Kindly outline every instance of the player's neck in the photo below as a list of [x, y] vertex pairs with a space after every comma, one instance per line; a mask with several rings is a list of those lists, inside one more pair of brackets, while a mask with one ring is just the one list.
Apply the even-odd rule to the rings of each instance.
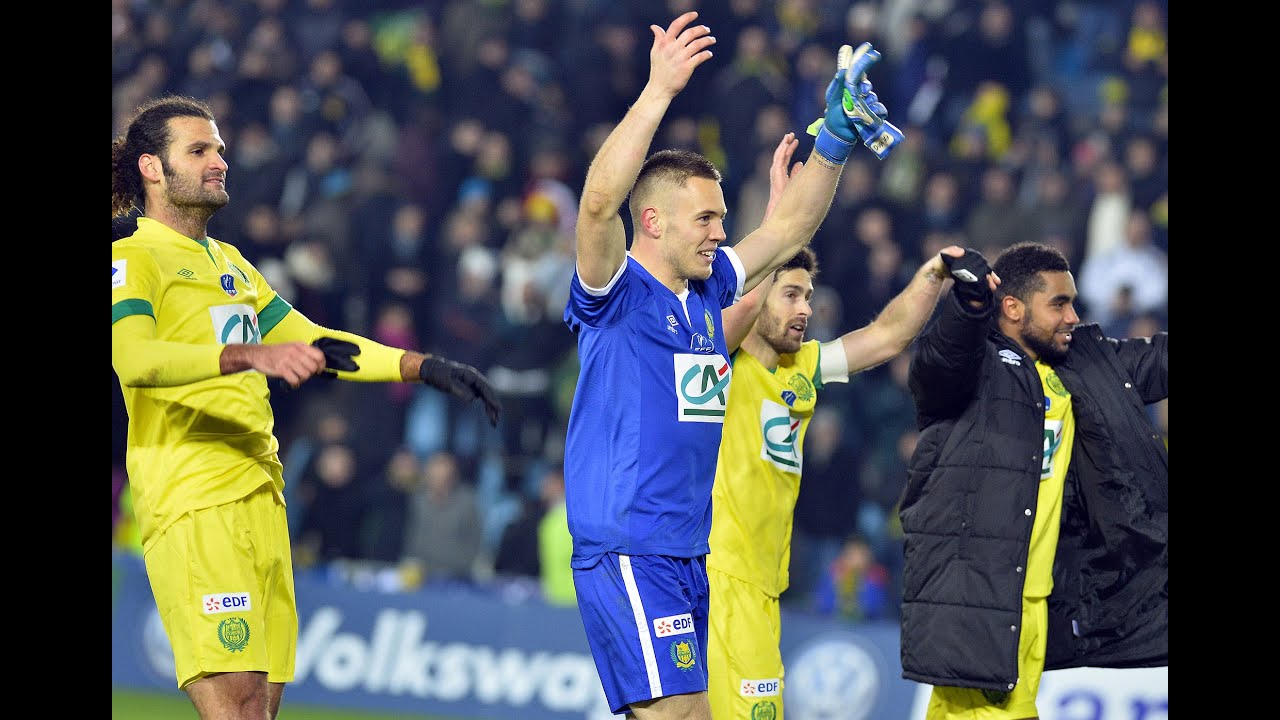
[[632, 246], [631, 256], [658, 281], [678, 296], [683, 295], [688, 289], [688, 279], [678, 274], [672, 265], [664, 261], [660, 255], [648, 248]]
[[740, 347], [754, 358], [763, 366], [771, 371], [776, 370], [780, 359], [779, 353], [753, 330], [746, 335]]
[[198, 241], [203, 241], [207, 239], [207, 222], [209, 218], [208, 214], [202, 210], [181, 210], [168, 205], [154, 210], [149, 207], [144, 216], [162, 224], [183, 235]]

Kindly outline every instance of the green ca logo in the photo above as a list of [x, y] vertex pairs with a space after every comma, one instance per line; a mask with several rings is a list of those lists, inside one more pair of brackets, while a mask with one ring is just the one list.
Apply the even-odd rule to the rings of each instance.
[[261, 334], [254, 315], [247, 313], [240, 313], [229, 316], [223, 325], [219, 334], [219, 342], [229, 344], [261, 344]]
[[677, 406], [678, 420], [682, 422], [703, 422], [723, 424], [732, 371], [731, 366], [722, 356], [690, 353], [681, 353], [674, 356], [674, 387]]
[[715, 366], [708, 364], [700, 367], [696, 366], [688, 368], [681, 379], [680, 390], [684, 400], [693, 406], [704, 406], [713, 399], [717, 400], [718, 407], [703, 408], [699, 407], [685, 409], [687, 415], [714, 415], [723, 416], [727, 400], [724, 394], [729, 384], [728, 372], [718, 371]]

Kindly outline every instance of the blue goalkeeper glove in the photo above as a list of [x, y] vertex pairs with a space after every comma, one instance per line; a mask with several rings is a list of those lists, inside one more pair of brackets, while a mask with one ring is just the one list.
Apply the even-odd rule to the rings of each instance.
[[[863, 43], [855, 50], [842, 46], [838, 63], [843, 63], [850, 68], [846, 76], [846, 84], [842, 97], [842, 107], [846, 116], [851, 120], [865, 146], [870, 149], [883, 161], [895, 146], [904, 139], [902, 132], [895, 126], [887, 121], [887, 109], [878, 99], [865, 75], [867, 69], [881, 58], [881, 54], [872, 48], [871, 43]], [[851, 85], [856, 87], [857, 91], [851, 91]]]
[[843, 46], [839, 55], [837, 71], [825, 92], [826, 109], [824, 115], [809, 126], [806, 132], [815, 137], [814, 150], [827, 160], [838, 165], [844, 164], [859, 138], [858, 133], [844, 112], [842, 100], [848, 69], [848, 64], [840, 64], [844, 57], [844, 50], [849, 46]]
[[[837, 73], [826, 90], [827, 109], [824, 117], [807, 128], [810, 135], [816, 135], [815, 148], [825, 157], [839, 164], [845, 161], [854, 144], [859, 139], [882, 160], [903, 137], [900, 130], [887, 121], [887, 109], [878, 99], [865, 75], [868, 68], [880, 60], [882, 54], [873, 49], [870, 43], [862, 43], [856, 50], [845, 44], [838, 52]], [[830, 136], [823, 137], [824, 128]]]

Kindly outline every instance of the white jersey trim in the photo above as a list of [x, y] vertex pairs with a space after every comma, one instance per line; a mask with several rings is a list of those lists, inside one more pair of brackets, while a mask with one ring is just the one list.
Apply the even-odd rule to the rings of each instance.
[[594, 288], [583, 282], [579, 274], [579, 284], [588, 294], [599, 297], [606, 296], [617, 283], [627, 266], [627, 260], [630, 256], [629, 250], [624, 257], [620, 266], [608, 282], [603, 288]]

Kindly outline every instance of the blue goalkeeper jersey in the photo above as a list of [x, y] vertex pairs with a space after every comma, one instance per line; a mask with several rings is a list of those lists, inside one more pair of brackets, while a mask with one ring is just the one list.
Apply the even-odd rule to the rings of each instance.
[[723, 247], [716, 254], [708, 281], [691, 280], [683, 301], [630, 256], [603, 292], [585, 290], [575, 272], [563, 320], [577, 336], [580, 370], [567, 429], [564, 470], [568, 525], [573, 538], [572, 567], [587, 570], [608, 552], [636, 555], [654, 554], [688, 558], [708, 554], [711, 519], [711, 492], [731, 376], [720, 312], [739, 298], [745, 273], [735, 252]]

